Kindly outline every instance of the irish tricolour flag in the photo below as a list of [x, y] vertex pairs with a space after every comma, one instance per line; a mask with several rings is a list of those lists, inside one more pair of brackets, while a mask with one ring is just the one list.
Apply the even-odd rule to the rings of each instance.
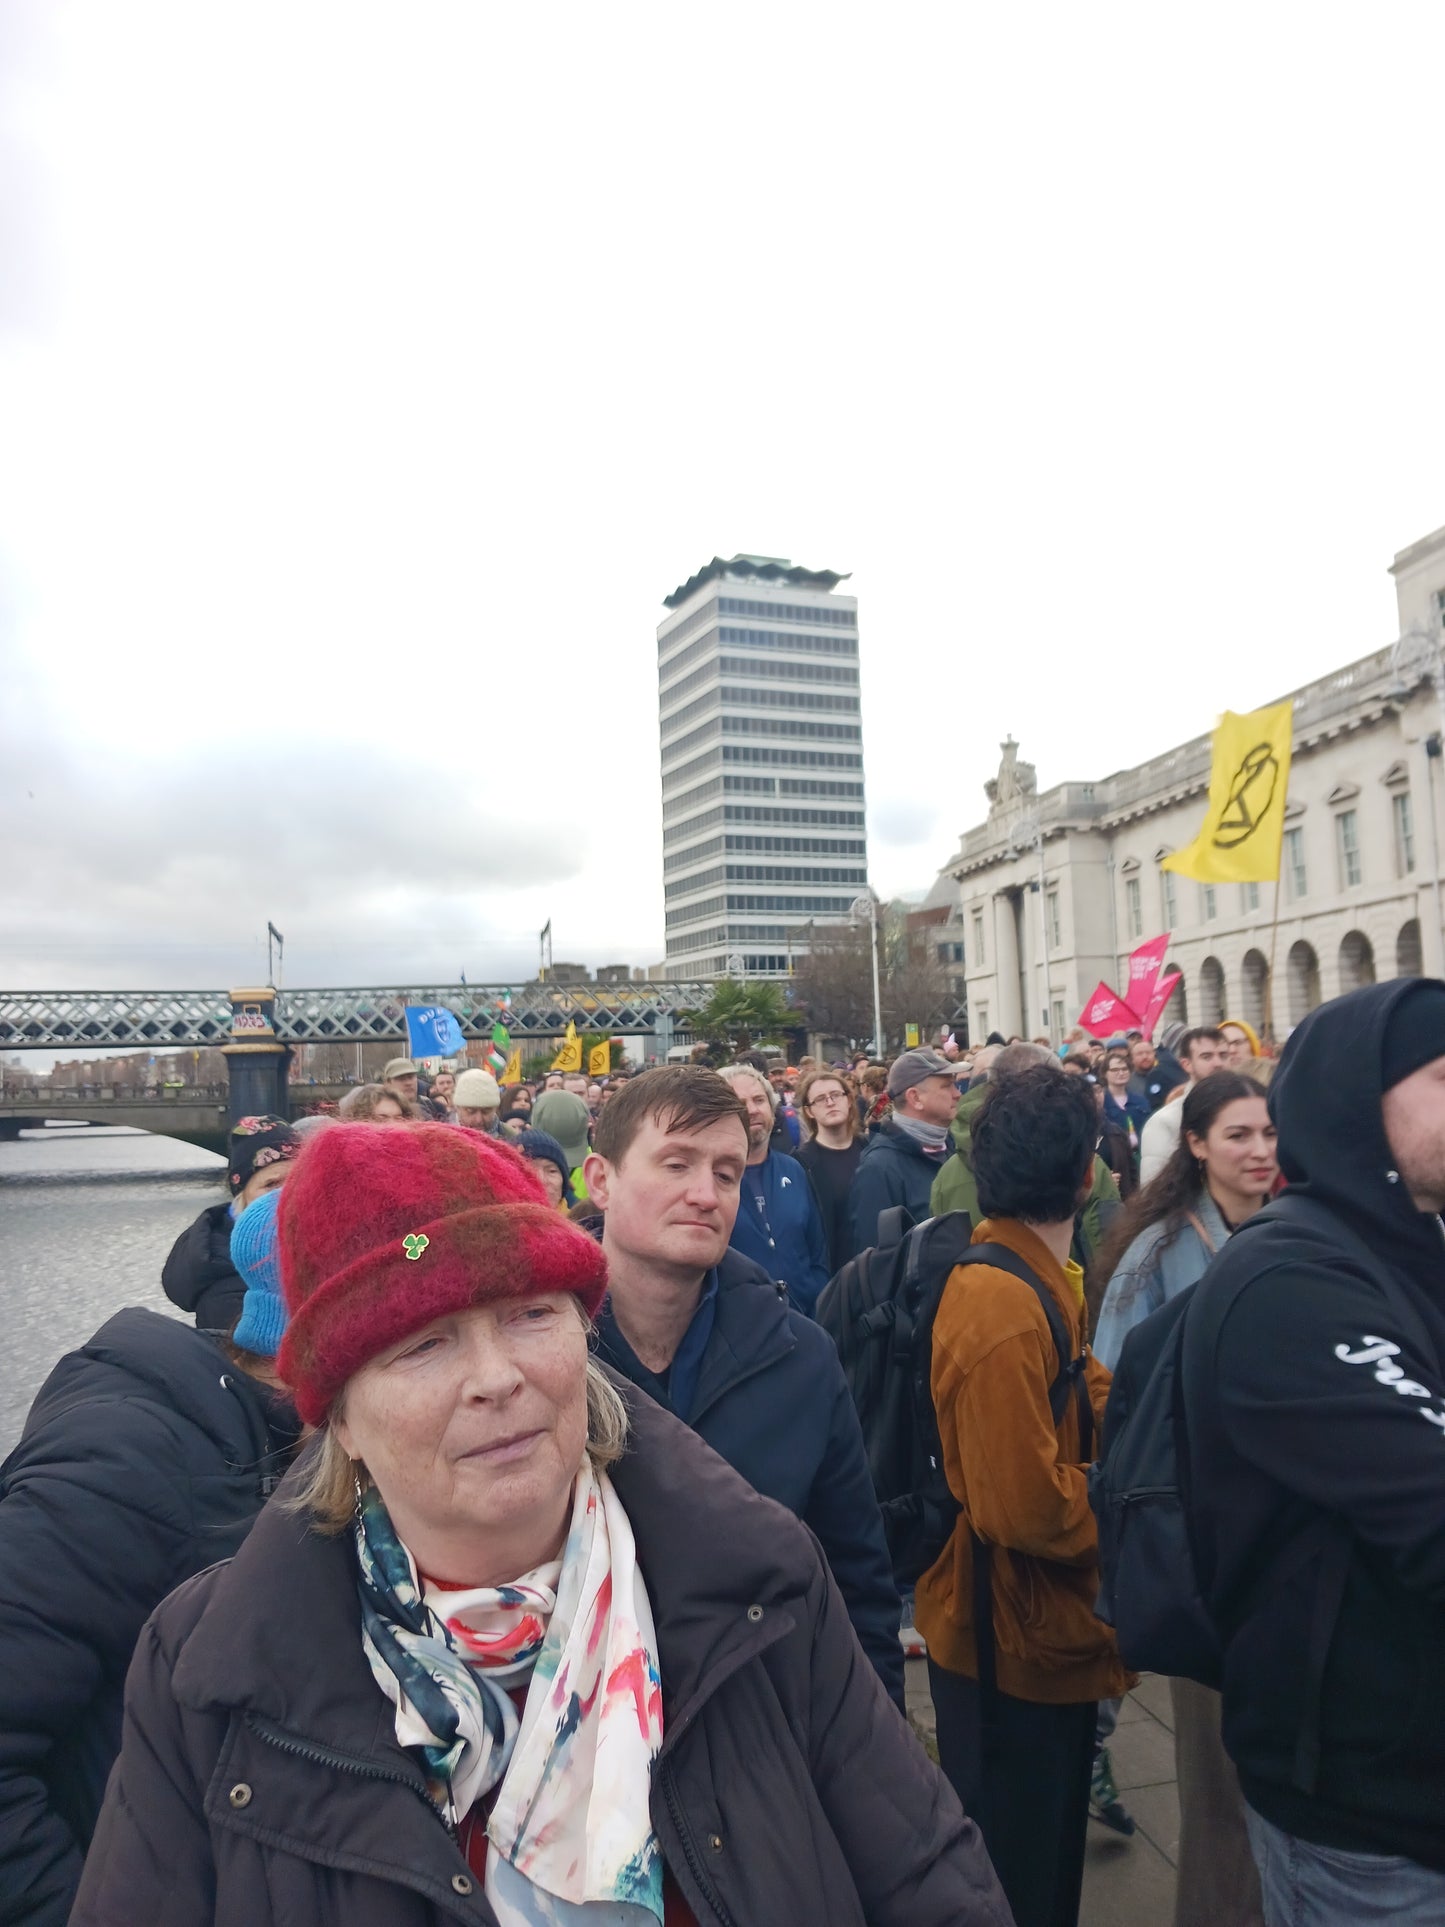
[[499, 1023], [493, 1026], [490, 1045], [487, 1056], [487, 1066], [496, 1077], [500, 1077], [506, 1068], [511, 1049], [510, 1037], [506, 1028]]

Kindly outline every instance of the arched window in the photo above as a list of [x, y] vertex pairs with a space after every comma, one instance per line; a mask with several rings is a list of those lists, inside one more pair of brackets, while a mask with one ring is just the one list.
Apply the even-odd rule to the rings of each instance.
[[1314, 947], [1303, 939], [1293, 943], [1287, 957], [1288, 1015], [1291, 1026], [1296, 1025], [1322, 1001], [1319, 962]]
[[1262, 1032], [1265, 1024], [1269, 971], [1266, 959], [1258, 949], [1251, 948], [1244, 956], [1241, 973], [1242, 1017], [1258, 1032]]
[[1401, 927], [1396, 940], [1396, 975], [1400, 977], [1417, 976], [1423, 974], [1421, 931], [1418, 919], [1411, 919]]
[[1376, 981], [1374, 953], [1368, 938], [1356, 929], [1347, 933], [1341, 942], [1338, 963], [1340, 990], [1343, 993]]
[[1211, 956], [1204, 959], [1200, 969], [1200, 1008], [1198, 1021], [1205, 1026], [1216, 1026], [1221, 1022], [1225, 1011], [1225, 984], [1223, 968], [1217, 959]]
[[1160, 1019], [1160, 1028], [1174, 1023], [1189, 1024], [1188, 1014], [1187, 995], [1182, 974], [1168, 1000]]

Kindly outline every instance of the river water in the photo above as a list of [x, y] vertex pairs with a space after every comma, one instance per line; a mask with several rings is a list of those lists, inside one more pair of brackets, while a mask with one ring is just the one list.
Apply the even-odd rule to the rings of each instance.
[[126, 1305], [142, 1305], [180, 1316], [161, 1293], [160, 1270], [178, 1234], [208, 1205], [220, 1199], [224, 1160], [213, 1153], [153, 1134], [117, 1129], [46, 1129], [0, 1144], [0, 1291], [7, 1327], [0, 1358], [0, 1458], [13, 1445], [35, 1392], [60, 1356], [85, 1341], [113, 1312]]

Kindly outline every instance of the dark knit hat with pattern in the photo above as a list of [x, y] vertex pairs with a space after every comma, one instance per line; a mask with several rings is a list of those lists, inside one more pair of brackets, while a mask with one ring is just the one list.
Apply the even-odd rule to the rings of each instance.
[[606, 1289], [606, 1262], [598, 1246], [548, 1204], [541, 1182], [517, 1152], [498, 1140], [440, 1123], [350, 1125], [320, 1133], [307, 1145], [283, 1191], [278, 1213], [283, 1289], [290, 1318], [277, 1365], [304, 1422], [320, 1424], [343, 1385], [369, 1360], [441, 1316], [495, 1300], [556, 1292], [573, 1292], [591, 1318]]
[[275, 1115], [263, 1114], [240, 1118], [232, 1128], [228, 1140], [228, 1187], [233, 1197], [239, 1193], [257, 1170], [278, 1161], [294, 1158], [299, 1150], [301, 1142], [289, 1121]]

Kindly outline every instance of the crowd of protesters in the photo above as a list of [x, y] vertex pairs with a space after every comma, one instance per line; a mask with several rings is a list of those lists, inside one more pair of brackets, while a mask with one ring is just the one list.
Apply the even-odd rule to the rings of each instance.
[[[1131, 1835], [1108, 1746], [1132, 1674], [1098, 1605], [1100, 1547], [1087, 1474], [1111, 1423], [1111, 1372], [1185, 1294], [1191, 1529], [1224, 1654], [1221, 1690], [1171, 1678], [1180, 1811], [1176, 1924], [1445, 1919], [1445, 1753], [1432, 1708], [1445, 1676], [1445, 1547], [1438, 1495], [1445, 1415], [1445, 984], [1416, 979], [1354, 992], [1312, 1014], [1277, 1060], [1243, 1021], [1058, 1044], [1003, 1036], [831, 1062], [744, 1049], [727, 1061], [500, 1084], [489, 1070], [394, 1061], [326, 1117], [241, 1119], [229, 1137], [225, 1195], [180, 1236], [160, 1272], [177, 1317], [124, 1308], [45, 1381], [0, 1483], [0, 1922], [545, 1923], [994, 1923], [1062, 1927], [1078, 1920], [1088, 1819]], [[925, 1363], [940, 1465], [956, 1515], [922, 1574], [895, 1570], [867, 1432], [819, 1300], [901, 1214], [904, 1225], [967, 1212], [973, 1244], [942, 1286]], [[905, 1652], [925, 1649], [939, 1766], [906, 1718]]]

